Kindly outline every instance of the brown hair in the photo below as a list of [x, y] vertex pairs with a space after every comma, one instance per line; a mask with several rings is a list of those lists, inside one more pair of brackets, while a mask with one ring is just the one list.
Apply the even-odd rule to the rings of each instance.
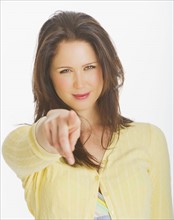
[[[95, 52], [102, 69], [104, 84], [102, 93], [97, 102], [99, 112], [103, 125], [103, 135], [106, 128], [109, 128], [110, 132], [110, 142], [114, 132], [119, 132], [123, 128], [129, 126], [130, 120], [121, 116], [119, 105], [119, 87], [123, 85], [124, 79], [124, 71], [118, 56], [108, 34], [98, 22], [93, 18], [85, 13], [65, 11], [58, 11], [44, 23], [40, 31], [34, 66], [33, 79], [33, 86], [34, 100], [36, 105], [35, 108], [35, 121], [46, 115], [49, 110], [61, 108], [70, 110], [70, 107], [59, 98], [54, 89], [50, 76], [50, 68], [51, 62], [55, 54], [55, 51], [59, 43], [64, 40], [68, 41], [71, 40], [82, 40], [90, 43]], [[92, 160], [96, 161], [96, 159], [85, 150], [79, 138], [73, 153], [75, 158], [76, 164], [82, 165], [86, 165], [90, 167], [100, 167]]]

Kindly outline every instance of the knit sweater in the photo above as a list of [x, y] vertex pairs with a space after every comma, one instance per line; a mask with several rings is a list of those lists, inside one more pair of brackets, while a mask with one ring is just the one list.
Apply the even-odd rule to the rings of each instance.
[[144, 220], [155, 219], [172, 219], [171, 185], [169, 157], [165, 138], [160, 129], [153, 125], [144, 123], [132, 123], [130, 127], [121, 130], [119, 137], [117, 133], [114, 134], [111, 144], [105, 152], [101, 165], [102, 167], [99, 171], [82, 166], [74, 167], [66, 164], [59, 154], [53, 154], [46, 151], [38, 144], [35, 135], [35, 130], [36, 124], [23, 126], [16, 129], [8, 135], [3, 144], [3, 155], [7, 163], [14, 171], [21, 180], [24, 188], [26, 201], [30, 211], [36, 219], [43, 220], [57, 220], [61, 219], [80, 220], [93, 220], [94, 216], [99, 188], [107, 205], [112, 220], [118, 219], [133, 220], [140, 219]]

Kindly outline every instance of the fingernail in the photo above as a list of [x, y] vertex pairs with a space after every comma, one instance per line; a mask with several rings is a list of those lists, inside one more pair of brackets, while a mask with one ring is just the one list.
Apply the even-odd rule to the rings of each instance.
[[72, 165], [73, 165], [75, 161], [74, 162], [74, 158], [69, 158], [67, 159], [69, 164]]

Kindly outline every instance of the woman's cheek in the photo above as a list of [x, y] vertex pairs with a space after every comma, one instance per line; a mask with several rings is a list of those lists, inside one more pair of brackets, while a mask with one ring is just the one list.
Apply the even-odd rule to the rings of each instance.
[[71, 84], [72, 84], [70, 79], [62, 77], [63, 78], [58, 79], [55, 83], [56, 90], [67, 90], [65, 89], [70, 88]]
[[98, 72], [95, 74], [91, 75], [90, 79], [92, 84], [94, 85], [103, 84], [103, 78], [102, 73]]

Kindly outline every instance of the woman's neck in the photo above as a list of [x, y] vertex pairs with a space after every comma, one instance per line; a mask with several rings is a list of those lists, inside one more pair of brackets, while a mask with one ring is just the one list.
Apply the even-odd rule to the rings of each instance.
[[99, 126], [102, 126], [101, 120], [99, 115], [99, 111], [98, 113], [97, 109], [89, 111], [81, 111], [77, 112], [80, 117], [81, 121], [81, 130], [84, 131], [89, 130], [87, 129], [95, 128]]

